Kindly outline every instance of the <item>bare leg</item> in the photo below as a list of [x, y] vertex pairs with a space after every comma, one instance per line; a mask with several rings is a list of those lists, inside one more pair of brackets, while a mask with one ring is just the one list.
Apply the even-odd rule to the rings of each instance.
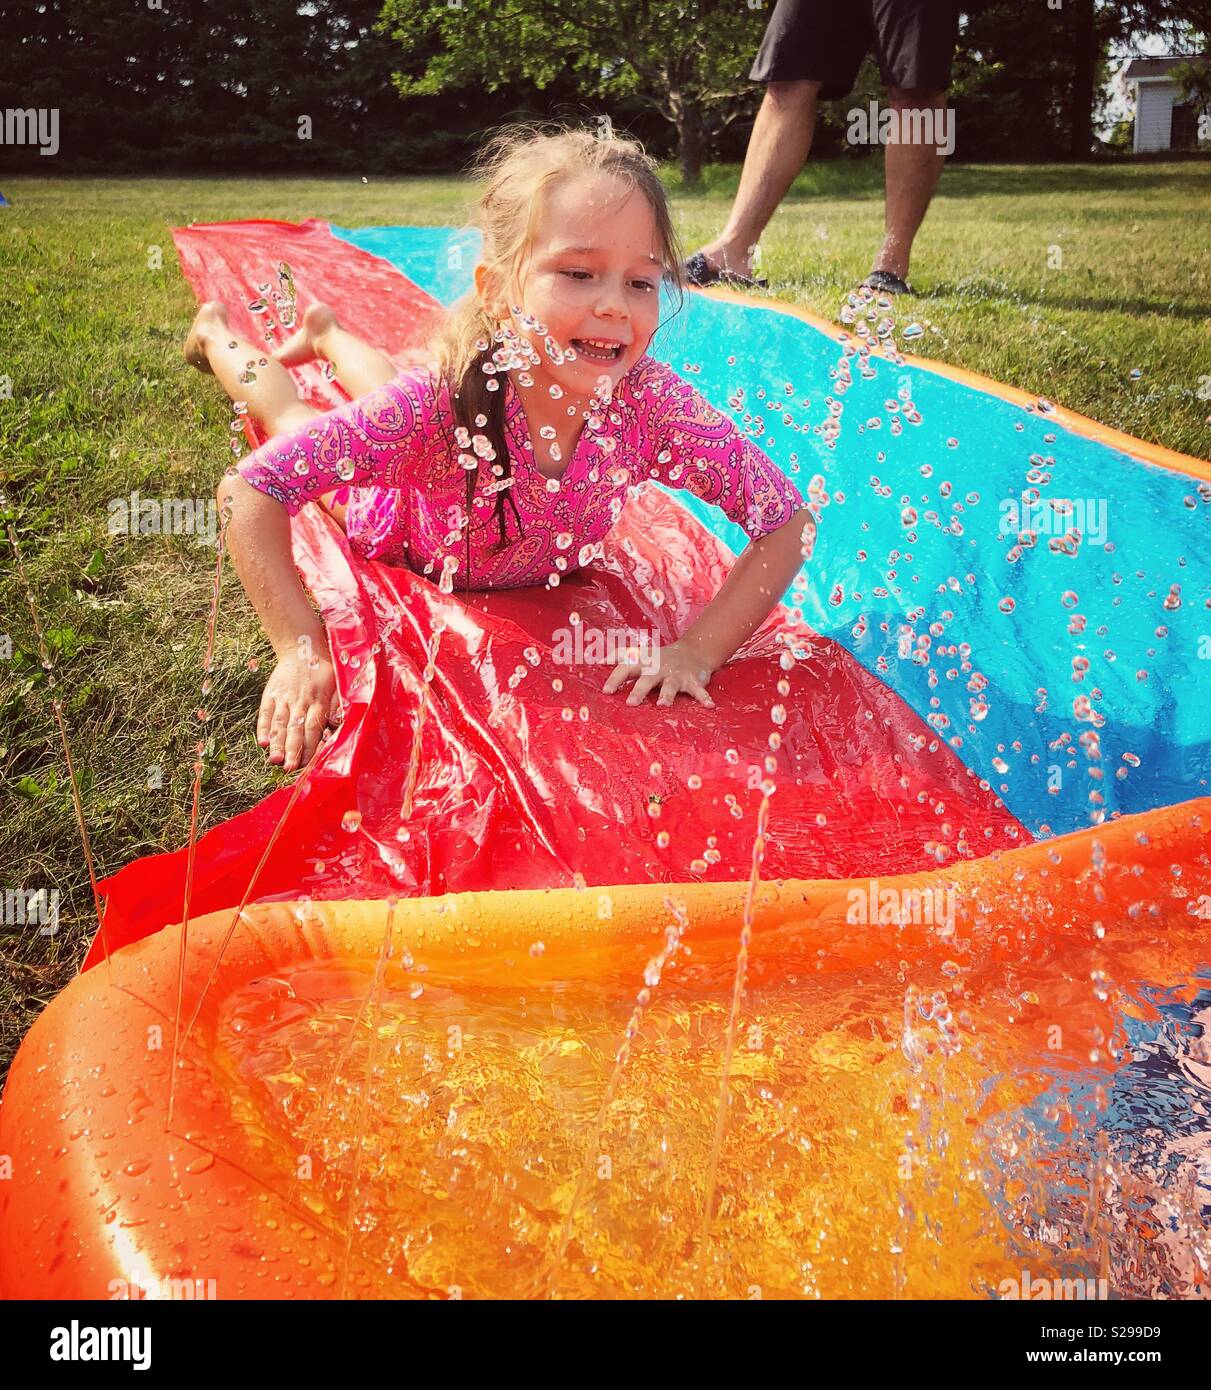
[[297, 427], [318, 413], [302, 401], [291, 375], [260, 348], [241, 338], [228, 326], [226, 309], [221, 303], [210, 301], [199, 308], [183, 349], [186, 361], [201, 370], [213, 373], [232, 400], [246, 402], [250, 417], [272, 435]]
[[301, 328], [273, 353], [275, 360], [284, 367], [297, 365], [321, 357], [332, 363], [339, 381], [351, 398], [357, 399], [394, 378], [397, 373], [396, 367], [384, 354], [341, 326], [332, 308], [324, 303], [315, 303], [305, 311]]
[[752, 251], [807, 158], [811, 148], [821, 82], [803, 81], [769, 82], [751, 134], [740, 182], [729, 219], [722, 233], [701, 249], [712, 265], [749, 276], [752, 265]]
[[[246, 402], [250, 416], [270, 436], [298, 428], [320, 413], [300, 398], [294, 381], [284, 366], [236, 334], [228, 325], [226, 308], [213, 300], [200, 307], [184, 346], [184, 356], [191, 365], [213, 373], [232, 399]], [[343, 528], [346, 506], [336, 501], [334, 492], [322, 496], [321, 502]]]
[[[873, 265], [872, 270], [884, 270], [902, 279], [907, 276], [914, 238], [925, 216], [937, 186], [945, 157], [934, 143], [890, 143], [885, 146], [885, 238]], [[890, 105], [899, 113], [908, 110], [939, 110], [945, 107], [945, 94], [937, 91], [890, 88], [888, 94]], [[897, 120], [900, 131], [905, 127], [899, 114]]]

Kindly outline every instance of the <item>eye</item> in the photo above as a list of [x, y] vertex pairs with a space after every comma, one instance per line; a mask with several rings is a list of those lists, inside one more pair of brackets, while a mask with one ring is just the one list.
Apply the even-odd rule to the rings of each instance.
[[572, 269], [560, 272], [564, 275], [574, 279], [585, 279], [589, 278], [589, 272], [577, 269]]
[[650, 281], [642, 279], [631, 282], [635, 286], [641, 288], [646, 291], [651, 291], [655, 289], [655, 285]]

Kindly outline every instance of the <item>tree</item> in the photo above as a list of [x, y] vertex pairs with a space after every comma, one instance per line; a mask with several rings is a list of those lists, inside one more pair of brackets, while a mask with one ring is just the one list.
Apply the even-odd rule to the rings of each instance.
[[957, 112], [961, 151], [1010, 159], [1088, 158], [1095, 150], [1094, 126], [1112, 47], [1121, 46], [1135, 31], [1156, 29], [1148, 14], [1153, 0], [1060, 0], [1039, 9], [1035, 26], [1023, 29], [1021, 0], [988, 0], [969, 9], [956, 57], [953, 97]]
[[608, 101], [628, 99], [661, 115], [676, 131], [679, 164], [685, 183], [697, 183], [709, 142], [755, 101], [755, 89], [747, 78], [769, 11], [740, 0], [681, 0], [680, 4], [651, 0], [385, 0], [381, 23], [403, 50], [395, 81], [403, 96], [431, 95], [448, 89], [474, 86], [493, 93], [510, 81], [528, 81], [543, 91], [562, 74], [573, 73], [583, 97]]
[[5, 63], [0, 66], [0, 109], [50, 109], [60, 113], [60, 151], [53, 165], [33, 147], [0, 146], [1, 165], [48, 171], [48, 167], [129, 169], [196, 168], [311, 170], [325, 168], [389, 171], [456, 167], [474, 143], [478, 117], [466, 92], [402, 105], [391, 78], [396, 46], [376, 28], [382, 0], [166, 0], [115, 5], [112, 0], [0, 0]]

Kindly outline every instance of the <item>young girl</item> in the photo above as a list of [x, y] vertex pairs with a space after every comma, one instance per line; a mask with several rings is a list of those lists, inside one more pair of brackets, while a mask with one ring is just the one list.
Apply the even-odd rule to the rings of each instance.
[[[569, 130], [553, 134], [513, 129], [496, 136], [480, 161], [483, 249], [472, 292], [452, 313], [433, 349], [433, 362], [402, 371], [342, 329], [323, 307], [310, 310], [299, 333], [246, 384], [239, 378], [258, 351], [229, 332], [220, 306], [204, 306], [185, 346], [188, 360], [210, 369], [275, 435], [219, 484], [219, 505], [230, 508], [229, 544], [235, 565], [279, 659], [261, 702], [257, 739], [288, 771], [309, 761], [338, 712], [335, 675], [323, 630], [291, 561], [289, 516], [310, 500], [329, 504], [357, 552], [429, 575], [449, 590], [555, 583], [587, 561], [619, 515], [629, 487], [651, 477], [715, 503], [752, 538], [716, 595], [679, 640], [658, 649], [658, 664], [620, 663], [604, 682], [608, 694], [634, 679], [628, 704], [640, 703], [654, 687], [666, 706], [682, 691], [711, 708], [710, 676], [762, 622], [812, 548], [815, 525], [798, 492], [782, 471], [676, 373], [646, 355], [658, 322], [662, 277], [679, 286], [680, 255], [656, 165], [631, 141]], [[318, 353], [332, 360], [346, 389], [360, 398], [320, 416], [300, 402], [284, 366]], [[335, 506], [334, 490], [353, 484], [346, 508]]]

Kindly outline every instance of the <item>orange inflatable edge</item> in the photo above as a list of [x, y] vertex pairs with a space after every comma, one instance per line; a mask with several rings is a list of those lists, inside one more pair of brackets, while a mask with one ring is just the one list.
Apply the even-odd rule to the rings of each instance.
[[[0, 1184], [0, 1294], [6, 1297], [112, 1297], [114, 1287], [169, 1278], [214, 1280], [218, 1297], [446, 1296], [345, 1259], [340, 1231], [291, 1200], [287, 1175], [275, 1189], [255, 1175], [247, 1138], [216, 1093], [208, 1040], [223, 999], [250, 979], [306, 960], [348, 962], [369, 983], [389, 923], [402, 934], [387, 969], [400, 971], [404, 945], [440, 979], [446, 970], [469, 985], [516, 989], [575, 974], [614, 979], [631, 996], [641, 987], [642, 971], [680, 915], [693, 959], [729, 965], [735, 958], [748, 884], [677, 883], [462, 894], [397, 902], [278, 902], [250, 906], [232, 931], [232, 909], [191, 922], [186, 957], [186, 1014], [210, 977], [218, 947], [231, 932], [195, 1035], [183, 1049], [173, 1128], [165, 1131], [180, 953], [180, 928], [170, 928], [130, 945], [68, 986], [37, 1020], [16, 1058], [0, 1112], [0, 1151], [13, 1162], [12, 1180]], [[1201, 798], [949, 868], [873, 881], [880, 891], [947, 886], [957, 893], [956, 927], [856, 925], [846, 919], [853, 891], [864, 898], [872, 880], [769, 882], [754, 888], [752, 960], [774, 965], [790, 937], [813, 948], [823, 962], [868, 963], [891, 955], [925, 960], [955, 953], [980, 936], [984, 916], [1012, 889], [1021, 906], [1012, 931], [988, 930], [997, 955], [1019, 953], [1040, 933], [1067, 931], [1083, 917], [1115, 914], [1167, 887], [1171, 898], [1211, 890], [1207, 845], [1211, 798]], [[1179, 885], [1167, 874], [1168, 864], [1180, 859], [1188, 868]], [[175, 1210], [179, 1220], [148, 1221], [151, 1212]], [[1094, 841], [1104, 849], [1104, 867], [1094, 866]]]

